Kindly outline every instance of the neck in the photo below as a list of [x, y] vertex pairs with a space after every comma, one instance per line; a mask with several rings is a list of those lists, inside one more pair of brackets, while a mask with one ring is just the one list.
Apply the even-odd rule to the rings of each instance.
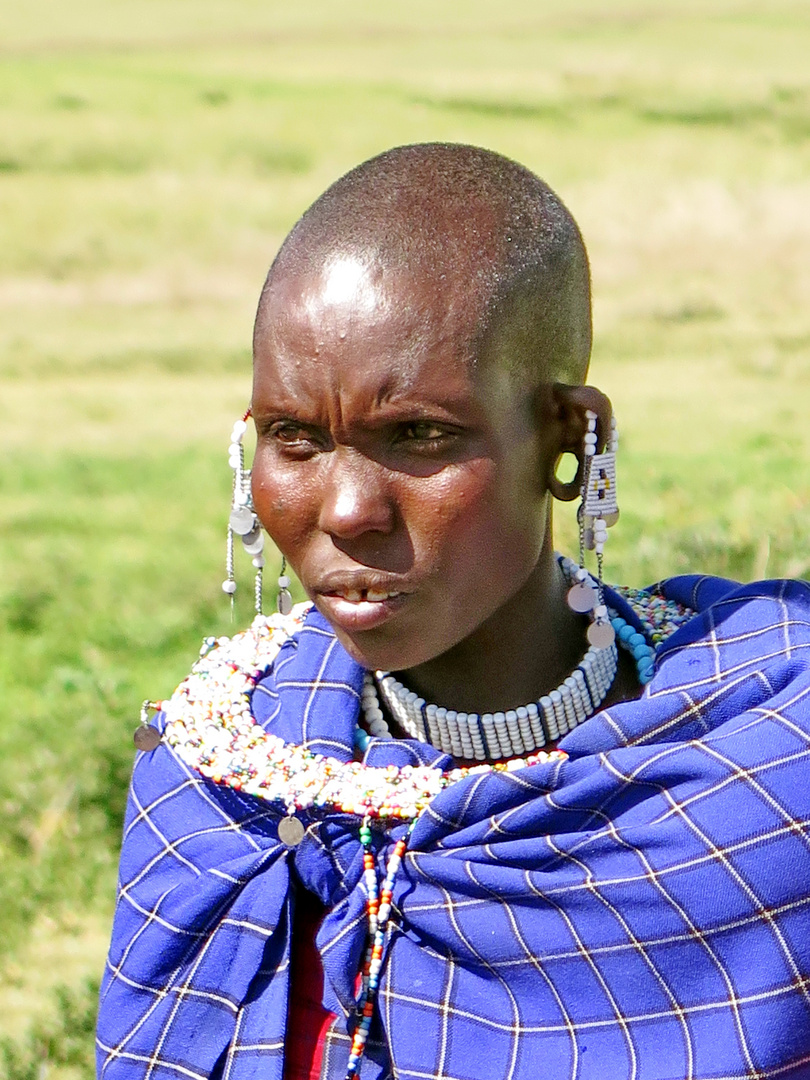
[[533, 572], [508, 602], [488, 619], [469, 637], [440, 656], [399, 674], [408, 687], [429, 701], [439, 701], [445, 708], [478, 713], [505, 711], [538, 699], [565, 679], [582, 658], [588, 647], [585, 635], [587, 621], [570, 610], [565, 600], [568, 587], [548, 541], [544, 546]]

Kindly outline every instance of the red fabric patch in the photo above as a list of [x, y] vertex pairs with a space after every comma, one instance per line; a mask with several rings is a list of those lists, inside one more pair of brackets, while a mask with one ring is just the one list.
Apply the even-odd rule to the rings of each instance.
[[326, 1033], [335, 1015], [322, 1006], [324, 976], [320, 957], [315, 942], [316, 934], [326, 910], [317, 897], [299, 886], [296, 893], [291, 952], [290, 993], [285, 1041], [284, 1080], [319, 1080]]

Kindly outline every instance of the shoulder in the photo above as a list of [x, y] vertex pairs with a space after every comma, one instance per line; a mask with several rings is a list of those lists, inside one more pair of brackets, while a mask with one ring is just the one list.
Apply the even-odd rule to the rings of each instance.
[[663, 580], [657, 587], [663, 597], [688, 606], [695, 614], [664, 642], [658, 652], [659, 665], [672, 679], [681, 680], [693, 696], [700, 687], [715, 695], [720, 687], [729, 692], [746, 682], [761, 683], [772, 696], [789, 685], [795, 693], [801, 688], [802, 711], [808, 711], [805, 703], [810, 685], [810, 583], [798, 580], [776, 579], [743, 584], [714, 577], [690, 575]]
[[257, 615], [249, 627], [230, 636], [206, 637], [203, 641], [198, 658], [187, 675], [166, 701], [153, 703], [161, 712], [163, 738], [170, 745], [181, 745], [198, 737], [199, 730], [210, 717], [220, 715], [229, 721], [249, 708], [250, 696], [262, 675], [272, 669], [282, 651], [295, 645], [314, 613], [312, 604], [308, 602], [296, 605], [289, 614]]
[[[267, 666], [283, 646], [290, 641], [296, 639], [316, 611], [310, 601], [296, 604], [288, 614], [274, 613], [270, 615], [257, 615], [249, 626], [233, 635], [217, 637], [211, 636], [204, 638], [200, 651], [200, 658], [204, 659], [214, 653], [220, 662], [227, 662], [226, 657], [243, 659], [255, 655]], [[192, 672], [200, 666], [198, 661], [192, 666]]]

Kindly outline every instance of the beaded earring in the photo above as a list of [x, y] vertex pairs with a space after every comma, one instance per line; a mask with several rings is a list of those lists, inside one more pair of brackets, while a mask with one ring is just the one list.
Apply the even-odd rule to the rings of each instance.
[[236, 421], [232, 429], [229, 450], [229, 464], [233, 472], [233, 492], [228, 524], [226, 551], [226, 578], [222, 585], [223, 591], [230, 596], [232, 612], [234, 597], [237, 587], [234, 572], [234, 535], [240, 536], [245, 551], [251, 556], [256, 571], [254, 590], [255, 613], [262, 614], [262, 581], [264, 562], [264, 539], [260, 524], [253, 508], [251, 489], [251, 471], [245, 468], [245, 457], [243, 441], [250, 412], [249, 408], [240, 420]]
[[[249, 408], [233, 426], [229, 448], [229, 464], [234, 473], [232, 501], [228, 524], [226, 551], [226, 578], [222, 584], [223, 591], [230, 596], [232, 612], [235, 592], [237, 588], [234, 571], [234, 536], [238, 535], [247, 554], [251, 556], [255, 570], [254, 597], [255, 612], [262, 615], [263, 603], [264, 535], [253, 505], [251, 486], [251, 470], [245, 468], [245, 454], [243, 442], [251, 412]], [[286, 560], [283, 554], [278, 584], [277, 608], [281, 614], [288, 615], [294, 606], [289, 589], [290, 579], [286, 572]]]
[[[583, 473], [581, 500], [577, 515], [579, 529], [580, 565], [567, 598], [570, 608], [580, 613], [592, 613], [592, 622], [587, 631], [588, 642], [598, 648], [607, 648], [615, 641], [615, 635], [604, 600], [603, 577], [603, 554], [609, 528], [615, 524], [619, 516], [616, 487], [616, 453], [618, 449], [618, 435], [615, 418], [611, 417], [611, 428], [605, 451], [597, 455], [597, 414], [591, 410], [586, 410], [587, 429], [584, 438], [585, 467]], [[595, 581], [584, 568], [586, 550], [596, 550], [597, 576]]]

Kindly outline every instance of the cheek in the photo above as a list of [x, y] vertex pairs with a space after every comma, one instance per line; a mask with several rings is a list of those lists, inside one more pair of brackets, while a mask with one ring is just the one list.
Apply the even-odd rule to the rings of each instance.
[[412, 534], [428, 587], [424, 593], [422, 633], [429, 635], [428, 650], [442, 651], [469, 634], [510, 599], [530, 576], [542, 551], [546, 526], [545, 501], [523, 489], [521, 498], [515, 499], [513, 490], [491, 464], [489, 469], [474, 469], [443, 489], [438, 497], [422, 500], [418, 505], [422, 530], [419, 540]]
[[440, 482], [433, 485], [429, 495], [417, 485], [410, 498], [410, 517], [412, 534], [417, 532], [425, 556], [450, 576], [469, 573], [471, 563], [480, 566], [494, 560], [503, 560], [510, 570], [514, 564], [535, 561], [543, 541], [545, 518], [541, 504], [525, 486], [500, 475], [490, 460], [463, 468], [450, 475], [443, 475]]
[[255, 510], [264, 528], [280, 549], [292, 560], [295, 554], [292, 549], [307, 531], [311, 521], [318, 513], [312, 508], [317, 501], [311, 494], [311, 486], [299, 475], [292, 477], [285, 469], [269, 468], [259, 459], [254, 463], [252, 475], [252, 493]]

